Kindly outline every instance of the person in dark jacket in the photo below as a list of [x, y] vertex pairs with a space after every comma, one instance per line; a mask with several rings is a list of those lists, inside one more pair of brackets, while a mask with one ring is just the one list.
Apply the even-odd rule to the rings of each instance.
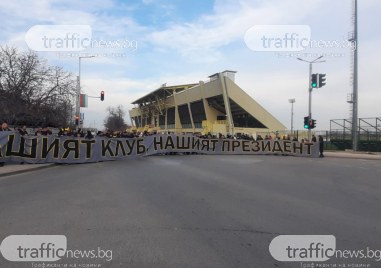
[[28, 135], [27, 128], [25, 125], [22, 127], [18, 128], [18, 131], [21, 136], [27, 136]]
[[86, 136], [85, 134], [85, 139], [94, 139], [94, 137], [90, 130], [88, 130]]
[[324, 147], [324, 141], [322, 136], [320, 134], [319, 136], [319, 157], [324, 157], [323, 153]]

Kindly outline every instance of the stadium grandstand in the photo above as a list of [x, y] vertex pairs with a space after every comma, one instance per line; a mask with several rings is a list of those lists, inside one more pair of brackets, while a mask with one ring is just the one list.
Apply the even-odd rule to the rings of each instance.
[[254, 135], [258, 132], [272, 132], [285, 130], [287, 128], [260, 105], [235, 83], [235, 71], [226, 70], [222, 72], [211, 75], [207, 82], [200, 81], [199, 83], [169, 86], [164, 85], [150, 93], [136, 100], [132, 103], [136, 106], [128, 112], [132, 123], [132, 130], [142, 132], [146, 131], [150, 132], [193, 133], [229, 134], [234, 135], [240, 133]]

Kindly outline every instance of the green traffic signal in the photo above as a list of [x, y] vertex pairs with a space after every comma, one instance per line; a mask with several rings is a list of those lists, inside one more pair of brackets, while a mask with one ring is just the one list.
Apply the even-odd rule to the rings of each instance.
[[317, 84], [318, 80], [318, 74], [312, 74], [311, 77], [311, 87], [313, 88], [317, 88], [318, 82]]
[[309, 123], [310, 119], [309, 121], [309, 116], [305, 116], [307, 117], [304, 117], [304, 127], [305, 129], [309, 129]]

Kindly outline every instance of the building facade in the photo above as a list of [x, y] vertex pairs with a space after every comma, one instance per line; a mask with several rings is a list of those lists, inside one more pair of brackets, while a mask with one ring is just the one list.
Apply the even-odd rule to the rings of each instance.
[[136, 107], [129, 111], [130, 118], [134, 129], [138, 131], [151, 131], [185, 133], [191, 133], [234, 134], [242, 133], [253, 135], [258, 132], [269, 132], [282, 131], [287, 128], [253, 99], [235, 83], [235, 71], [226, 71], [209, 76], [210, 81], [190, 84], [171, 86], [164, 85], [143, 97], [133, 102]]

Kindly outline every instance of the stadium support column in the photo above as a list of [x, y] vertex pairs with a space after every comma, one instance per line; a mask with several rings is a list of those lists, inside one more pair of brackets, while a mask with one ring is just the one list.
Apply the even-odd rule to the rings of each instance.
[[195, 131], [195, 125], [194, 124], [192, 112], [190, 103], [188, 101], [188, 108], [190, 116], [192, 127], [194, 133]]
[[175, 112], [175, 133], [177, 133], [182, 130], [180, 129], [182, 128], [180, 119], [178, 111], [177, 96], [176, 96], [177, 94], [174, 90], [173, 94], [174, 98]]
[[182, 127], [181, 124], [178, 108], [177, 104], [175, 107], [175, 133], [177, 133], [181, 132]]
[[221, 73], [218, 74], [220, 80], [222, 91], [224, 102], [225, 109], [226, 113], [226, 116], [228, 123], [229, 130], [228, 131], [229, 134], [234, 135], [234, 124], [232, 115], [231, 111], [230, 102], [228, 94], [228, 91], [225, 79], [226, 79]]
[[168, 122], [167, 124], [168, 120], [168, 115], [167, 117], [168, 113], [168, 109], [166, 107], [165, 109], [165, 129], [167, 132], [168, 128]]
[[134, 127], [135, 125], [135, 123], [132, 116], [130, 115], [129, 114], [131, 125], [131, 127]]
[[204, 83], [203, 81], [199, 81], [200, 88], [202, 99], [203, 104], [205, 113], [206, 121], [209, 122], [214, 122], [212, 121], [216, 119], [214, 118], [213, 118], [212, 114], [211, 114], [209, 105], [205, 95], [206, 95], [205, 92]]

